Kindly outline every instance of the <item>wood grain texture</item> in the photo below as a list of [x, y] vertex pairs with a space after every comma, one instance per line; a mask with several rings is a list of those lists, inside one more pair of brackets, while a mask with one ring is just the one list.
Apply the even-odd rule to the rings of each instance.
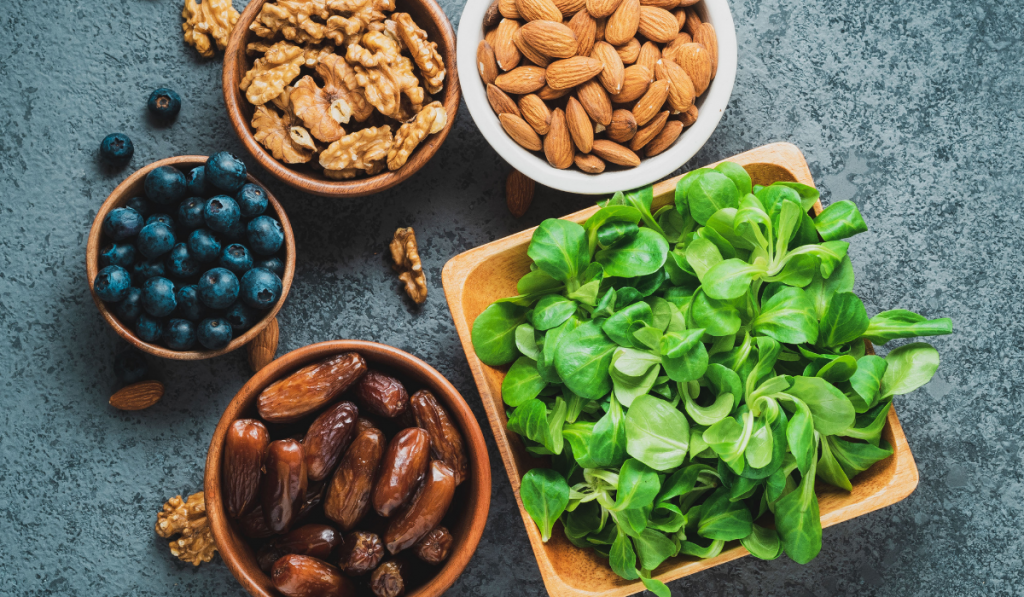
[[[445, 265], [442, 275], [443, 285], [452, 315], [511, 483], [546, 588], [553, 597], [621, 597], [645, 590], [640, 581], [624, 581], [611, 571], [606, 560], [592, 551], [577, 548], [570, 543], [558, 523], [547, 545], [542, 542], [537, 528], [524, 509], [519, 493], [520, 480], [527, 470], [543, 464], [543, 460], [530, 456], [517, 435], [507, 430], [507, 419], [501, 397], [501, 384], [507, 369], [487, 367], [474, 354], [470, 334], [473, 321], [494, 300], [516, 294], [516, 281], [529, 270], [530, 260], [526, 253], [533, 228], [458, 255]], [[823, 527], [827, 527], [898, 502], [913, 492], [918, 483], [918, 471], [895, 410], [891, 408], [882, 437], [893, 446], [894, 454], [853, 479], [853, 492], [848, 492], [820, 483], [816, 485]], [[766, 185], [776, 181], [793, 181], [813, 185], [812, 177], [802, 153], [792, 144], [777, 142], [728, 158], [744, 166], [756, 184]], [[655, 570], [653, 576], [665, 582], [683, 577], [747, 555], [748, 551], [733, 540], [716, 558], [701, 560], [686, 556], [674, 557]], [[654, 209], [673, 202], [676, 183], [680, 176], [654, 184]], [[566, 220], [582, 223], [599, 209], [595, 206], [566, 216]], [[813, 208], [815, 216], [823, 210], [819, 201]]]
[[144, 180], [146, 175], [155, 168], [166, 165], [175, 167], [184, 172], [206, 163], [208, 156], [178, 156], [154, 162], [135, 172], [115, 188], [101, 206], [90, 229], [86, 253], [87, 280], [93, 299], [104, 318], [119, 336], [138, 349], [156, 356], [176, 360], [199, 360], [219, 356], [240, 348], [256, 337], [276, 316], [286, 300], [294, 275], [296, 254], [294, 234], [289, 220], [283, 208], [270, 191], [251, 174], [247, 176], [248, 181], [263, 187], [267, 194], [270, 211], [280, 222], [284, 233], [285, 263], [281, 295], [277, 302], [257, 324], [223, 348], [215, 351], [203, 350], [175, 351], [159, 345], [141, 341], [131, 328], [121, 323], [104, 302], [95, 294], [94, 283], [98, 270], [98, 255], [103, 242], [102, 224], [108, 213], [115, 208], [123, 206], [132, 196], [144, 196]]
[[222, 86], [228, 115], [236, 134], [256, 161], [280, 180], [298, 189], [317, 195], [336, 198], [365, 196], [391, 188], [409, 178], [431, 159], [446, 139], [456, 119], [461, 97], [461, 92], [456, 66], [456, 38], [450, 23], [436, 0], [406, 0], [397, 7], [399, 11], [408, 12], [419, 26], [427, 32], [429, 41], [436, 42], [446, 70], [442, 97], [436, 98], [442, 102], [447, 113], [447, 124], [441, 131], [426, 138], [412, 154], [404, 166], [395, 171], [385, 171], [377, 175], [349, 180], [332, 180], [307, 167], [292, 167], [277, 160], [255, 139], [251, 126], [254, 109], [237, 86], [252, 65], [253, 59], [245, 53], [248, 43], [261, 39], [251, 32], [249, 27], [267, 0], [252, 0], [242, 13], [229, 39], [223, 62]]
[[400, 378], [412, 392], [419, 389], [429, 389], [445, 408], [462, 433], [469, 461], [469, 478], [456, 489], [455, 497], [443, 522], [452, 533], [454, 540], [449, 557], [433, 578], [409, 591], [406, 597], [436, 597], [444, 593], [455, 581], [473, 556], [483, 532], [490, 505], [491, 479], [488, 455], [481, 429], [468, 405], [452, 384], [427, 363], [401, 350], [377, 343], [355, 340], [336, 340], [305, 346], [282, 356], [260, 370], [242, 387], [227, 406], [215, 430], [208, 452], [204, 477], [204, 487], [207, 513], [216, 545], [226, 565], [245, 590], [255, 597], [281, 597], [267, 575], [260, 570], [253, 550], [247, 541], [231, 524], [225, 511], [221, 482], [221, 466], [226, 435], [231, 423], [239, 418], [256, 417], [256, 399], [264, 388], [303, 366], [345, 352], [358, 351], [372, 367]]

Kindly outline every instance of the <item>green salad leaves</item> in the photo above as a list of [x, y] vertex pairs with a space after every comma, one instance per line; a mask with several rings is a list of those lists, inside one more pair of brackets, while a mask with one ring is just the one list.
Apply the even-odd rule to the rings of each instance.
[[904, 344], [882, 357], [865, 354], [865, 339], [880, 345], [891, 340], [952, 333], [950, 319], [931, 320], [901, 309], [870, 316], [854, 290], [854, 275], [845, 239], [868, 229], [855, 204], [836, 201], [814, 219], [807, 213], [818, 197], [816, 189], [790, 181], [755, 186], [744, 168], [729, 162], [687, 173], [677, 184], [674, 204], [654, 210], [652, 188], [614, 195], [582, 226], [565, 220], [546, 220], [537, 228], [528, 250], [533, 270], [518, 282], [519, 295], [492, 303], [474, 322], [471, 338], [480, 360], [491, 366], [510, 366], [501, 387], [510, 430], [521, 436], [531, 454], [550, 457], [550, 468], [528, 470], [519, 489], [525, 507], [547, 541], [557, 520], [572, 543], [607, 556], [612, 570], [662, 596], [669, 590], [650, 573], [667, 559], [682, 554], [704, 558], [716, 557], [728, 541], [738, 541], [758, 558], [773, 559], [784, 553], [799, 564], [811, 561], [820, 551], [822, 532], [814, 479], [851, 491], [854, 477], [893, 453], [881, 436], [893, 396], [913, 391], [929, 381], [940, 363], [937, 351], [926, 343]]

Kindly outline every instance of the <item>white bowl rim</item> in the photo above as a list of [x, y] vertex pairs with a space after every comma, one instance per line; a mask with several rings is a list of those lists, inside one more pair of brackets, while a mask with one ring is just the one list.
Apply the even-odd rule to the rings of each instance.
[[737, 46], [734, 22], [726, 0], [702, 0], [708, 21], [714, 26], [718, 43], [719, 62], [716, 76], [698, 104], [700, 109], [697, 121], [685, 131], [669, 149], [652, 158], [644, 159], [638, 167], [595, 175], [587, 174], [573, 168], [562, 170], [550, 166], [547, 161], [515, 143], [505, 132], [487, 100], [486, 91], [476, 63], [477, 48], [483, 36], [482, 21], [491, 0], [468, 0], [460, 19], [457, 38], [457, 62], [459, 71], [464, 74], [460, 79], [464, 99], [471, 115], [484, 137], [497, 153], [513, 167], [542, 185], [571, 193], [591, 195], [608, 195], [618, 191], [642, 187], [662, 179], [681, 167], [702, 148], [716, 128], [731, 97], [737, 69]]

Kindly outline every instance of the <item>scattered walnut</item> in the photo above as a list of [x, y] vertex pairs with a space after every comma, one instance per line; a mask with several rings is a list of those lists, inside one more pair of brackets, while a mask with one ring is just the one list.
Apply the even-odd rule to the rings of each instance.
[[240, 83], [239, 88], [244, 91], [249, 102], [255, 106], [263, 105], [281, 94], [286, 86], [290, 84], [299, 74], [304, 60], [302, 48], [284, 41], [275, 44], [268, 49], [264, 56], [255, 60], [253, 66]]
[[405, 285], [406, 292], [410, 298], [418, 304], [424, 304], [428, 291], [415, 236], [413, 228], [408, 227], [397, 229], [389, 246], [394, 263], [393, 270], [400, 272], [399, 278]]
[[445, 75], [445, 71], [443, 61], [437, 50], [436, 43], [428, 41], [427, 33], [417, 25], [408, 13], [394, 13], [393, 18], [397, 26], [397, 32], [404, 45], [409, 48], [413, 59], [423, 75], [424, 79], [424, 85], [429, 93], [434, 94], [438, 93], [441, 89]]
[[211, 38], [218, 49], [224, 50], [227, 45], [228, 38], [239, 18], [239, 14], [233, 7], [230, 0], [202, 0], [200, 4], [195, 0], [186, 0], [182, 14], [185, 21], [182, 25], [185, 42], [195, 48], [201, 56], [209, 58], [214, 56], [214, 49]]
[[167, 501], [159, 513], [155, 529], [159, 536], [166, 539], [179, 535], [177, 539], [172, 540], [169, 545], [171, 553], [183, 561], [197, 565], [211, 560], [216, 549], [207, 518], [203, 491], [189, 496], [186, 503], [179, 495]]
[[414, 119], [404, 124], [396, 131], [393, 145], [388, 154], [388, 169], [397, 170], [405, 164], [411, 154], [427, 135], [435, 133], [441, 130], [447, 122], [447, 114], [440, 102], [433, 102], [426, 106], [416, 115]]
[[298, 43], [324, 40], [326, 32], [325, 24], [313, 20], [314, 17], [322, 21], [326, 20], [329, 16], [324, 0], [278, 0], [263, 5], [260, 12], [250, 26], [250, 30], [260, 37], [272, 38], [279, 33], [286, 39]]
[[291, 118], [286, 114], [282, 116], [266, 105], [256, 107], [252, 122], [256, 140], [269, 150], [275, 158], [289, 164], [306, 163], [311, 160], [315, 151], [315, 146], [311, 148], [298, 144], [292, 134]]
[[375, 168], [374, 162], [383, 162], [386, 158], [393, 142], [390, 126], [385, 125], [381, 127], [370, 127], [345, 136], [334, 142], [320, 154], [320, 164], [327, 170], [341, 170], [352, 168], [369, 171]]

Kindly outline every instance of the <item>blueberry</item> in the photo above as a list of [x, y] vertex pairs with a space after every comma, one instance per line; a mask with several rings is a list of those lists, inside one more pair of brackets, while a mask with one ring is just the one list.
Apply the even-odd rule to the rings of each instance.
[[157, 342], [161, 338], [163, 327], [162, 320], [151, 316], [143, 312], [138, 318], [135, 324], [135, 333], [138, 338], [144, 342], [151, 343]]
[[166, 263], [167, 269], [172, 276], [178, 278], [187, 278], [196, 275], [200, 270], [200, 265], [198, 261], [193, 258], [186, 244], [183, 242], [175, 244], [166, 258]]
[[255, 217], [264, 213], [268, 205], [268, 200], [266, 191], [258, 185], [250, 183], [246, 183], [236, 195], [235, 198], [240, 207], [242, 217], [248, 219]]
[[205, 205], [204, 210], [204, 215], [207, 226], [215, 231], [225, 233], [240, 220], [240, 211], [237, 202], [229, 196], [223, 195], [218, 195], [208, 200]]
[[167, 278], [159, 277], [155, 277], [147, 280], [142, 287], [142, 304], [145, 311], [149, 314], [155, 317], [164, 317], [173, 312], [176, 306], [175, 291], [173, 282]]
[[181, 105], [181, 100], [179, 95], [171, 89], [165, 88], [158, 88], [152, 92], [148, 100], [147, 107], [151, 114], [164, 121], [169, 121], [174, 119], [180, 111]]
[[255, 267], [266, 269], [274, 273], [279, 277], [283, 278], [285, 270], [285, 265], [283, 260], [280, 257], [274, 256], [259, 260], [255, 263]]
[[137, 350], [133, 349], [126, 349], [115, 356], [113, 368], [116, 376], [121, 383], [126, 385], [135, 383], [146, 378], [148, 374], [148, 364], [144, 354]]
[[240, 219], [235, 224], [222, 233], [226, 240], [234, 242], [245, 242], [246, 238], [246, 224]]
[[128, 136], [122, 133], [113, 133], [103, 139], [100, 146], [100, 154], [102, 159], [108, 163], [115, 166], [124, 166], [130, 161], [133, 155], [134, 151], [133, 143]]
[[215, 268], [206, 272], [201, 276], [198, 284], [199, 298], [206, 306], [215, 309], [227, 308], [238, 298], [240, 285], [237, 276], [229, 270], [222, 268]]
[[203, 226], [205, 221], [204, 214], [205, 201], [199, 197], [191, 197], [182, 202], [179, 208], [177, 220], [185, 230], [193, 230]]
[[265, 310], [270, 308], [276, 303], [282, 292], [282, 281], [277, 275], [268, 270], [260, 268], [253, 268], [244, 275], [241, 282], [241, 297], [244, 302], [253, 308]]
[[199, 324], [197, 334], [199, 343], [204, 347], [210, 350], [217, 350], [225, 347], [231, 342], [233, 335], [232, 327], [227, 320], [220, 318], [206, 319]]
[[221, 267], [225, 268], [240, 276], [253, 267], [253, 259], [246, 247], [240, 244], [231, 244], [224, 248], [219, 258], [218, 263]]
[[186, 182], [188, 193], [192, 195], [201, 197], [207, 195], [207, 189], [204, 166], [199, 166], [192, 169], [186, 176]]
[[207, 181], [214, 187], [229, 193], [234, 193], [240, 190], [246, 181], [246, 166], [240, 159], [227, 152], [219, 152], [207, 159], [206, 168]]
[[136, 285], [141, 286], [144, 282], [150, 278], [161, 276], [165, 276], [166, 270], [163, 260], [158, 259], [150, 260], [136, 261], [132, 267], [132, 275]]
[[153, 204], [143, 197], [140, 196], [136, 196], [131, 198], [126, 202], [125, 207], [132, 208], [142, 216], [146, 217], [153, 212]]
[[170, 226], [160, 222], [154, 222], [143, 227], [138, 236], [137, 245], [137, 249], [147, 258], [152, 259], [165, 254], [175, 245], [175, 236]]
[[272, 255], [280, 249], [284, 241], [283, 229], [278, 221], [268, 216], [259, 216], [249, 222], [247, 229], [247, 237], [250, 247], [254, 253], [261, 255]]
[[198, 294], [198, 287], [194, 285], [186, 285], [177, 290], [176, 295], [177, 307], [175, 314], [181, 318], [196, 322], [200, 321], [205, 315], [207, 310], [205, 306], [200, 302]]
[[194, 347], [196, 340], [196, 332], [194, 324], [190, 321], [183, 319], [174, 318], [169, 320], [163, 330], [162, 339], [165, 345], [172, 350], [188, 350]]
[[154, 213], [146, 218], [145, 224], [147, 225], [158, 222], [166, 225], [171, 228], [172, 231], [176, 230], [177, 224], [173, 217], [164, 213]]
[[120, 207], [112, 210], [105, 218], [103, 222], [103, 231], [111, 240], [116, 241], [127, 239], [136, 236], [144, 225], [144, 221], [142, 216], [132, 208]]
[[178, 170], [171, 166], [161, 166], [154, 169], [147, 174], [144, 185], [146, 195], [151, 200], [160, 205], [174, 205], [184, 199], [187, 191], [185, 176]]
[[128, 269], [135, 263], [136, 251], [134, 245], [126, 243], [115, 243], [105, 247], [100, 251], [98, 261], [101, 268], [111, 265], [116, 265]]
[[224, 317], [230, 325], [235, 335], [240, 335], [252, 327], [262, 317], [262, 313], [239, 300], [229, 307], [225, 313]]
[[106, 302], [118, 302], [124, 299], [128, 295], [131, 284], [131, 277], [127, 270], [122, 267], [116, 265], [112, 265], [103, 268], [98, 273], [94, 281], [94, 289], [97, 296], [102, 300]]
[[129, 326], [135, 323], [142, 311], [141, 300], [141, 290], [137, 287], [132, 286], [125, 298], [116, 304], [113, 309], [115, 315], [122, 323]]
[[209, 262], [215, 259], [219, 256], [221, 249], [221, 244], [214, 233], [207, 229], [200, 229], [193, 232], [189, 238], [188, 242], [189, 250], [194, 259], [204, 263]]

